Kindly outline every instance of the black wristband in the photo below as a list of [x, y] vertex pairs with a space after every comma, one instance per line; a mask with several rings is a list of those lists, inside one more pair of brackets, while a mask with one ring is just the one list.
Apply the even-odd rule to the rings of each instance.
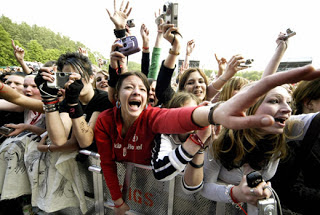
[[124, 29], [118, 30], [114, 29], [114, 33], [117, 39], [118, 38], [122, 38], [126, 36], [126, 29]]
[[83, 116], [83, 110], [80, 104], [79, 103], [75, 106], [68, 106], [69, 117], [72, 119], [78, 118], [82, 116]]
[[204, 165], [204, 161], [202, 164], [198, 165], [192, 162], [192, 161], [193, 160], [189, 161], [189, 164], [193, 167], [199, 169], [197, 168], [202, 168]]
[[216, 104], [211, 107], [208, 115], [208, 122], [213, 125], [220, 125], [216, 123], [215, 123], [213, 119], [213, 115], [214, 111], [222, 102], [217, 102]]

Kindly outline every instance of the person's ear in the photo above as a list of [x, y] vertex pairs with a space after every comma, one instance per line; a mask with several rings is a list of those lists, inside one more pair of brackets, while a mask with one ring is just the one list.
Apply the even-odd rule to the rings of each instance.
[[303, 102], [304, 108], [305, 108], [310, 112], [312, 112], [314, 108], [314, 105], [313, 100], [306, 100]]
[[94, 77], [94, 75], [90, 75], [89, 79], [89, 83], [92, 84], [93, 84], [94, 80], [95, 75]]

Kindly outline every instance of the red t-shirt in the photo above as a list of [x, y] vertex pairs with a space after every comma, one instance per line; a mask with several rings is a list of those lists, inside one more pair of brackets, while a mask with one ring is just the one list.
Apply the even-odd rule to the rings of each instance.
[[95, 137], [101, 161], [101, 166], [105, 179], [113, 200], [117, 200], [122, 196], [117, 175], [117, 169], [115, 161], [120, 161], [130, 162], [147, 165], [150, 165], [152, 146], [153, 148], [153, 139], [157, 133], [164, 133], [168, 134], [181, 133], [185, 133], [189, 131], [203, 129], [192, 122], [192, 112], [198, 107], [190, 107], [166, 109], [155, 107], [149, 107], [143, 111], [126, 133], [125, 139], [121, 137], [122, 124], [121, 119], [121, 110], [115, 107], [104, 111], [98, 117], [95, 127]]

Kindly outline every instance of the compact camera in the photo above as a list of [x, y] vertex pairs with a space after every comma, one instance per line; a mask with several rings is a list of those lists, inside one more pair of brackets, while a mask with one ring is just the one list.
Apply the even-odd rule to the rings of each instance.
[[240, 65], [238, 66], [243, 67], [251, 67], [254, 60], [255, 59], [247, 59], [244, 63], [240, 63]]
[[259, 200], [258, 203], [258, 215], [277, 215], [277, 204], [276, 200], [272, 198], [268, 198], [268, 199]]
[[285, 35], [284, 40], [286, 40], [291, 37], [297, 34], [295, 33], [297, 32], [292, 31], [289, 27], [286, 31], [286, 37]]
[[129, 19], [131, 20], [127, 20], [127, 24], [129, 28], [135, 27], [134, 19]]
[[0, 129], [0, 134], [4, 135], [8, 135], [15, 130], [14, 128], [10, 128], [5, 126], [1, 126]]
[[120, 47], [116, 50], [127, 56], [128, 56], [132, 54], [136, 53], [140, 51], [140, 47], [139, 49], [137, 38], [134, 36], [130, 36], [123, 38], [116, 42], [123, 45], [123, 47]]
[[62, 72], [55, 72], [52, 76], [54, 77], [54, 81], [52, 82], [47, 82], [48, 87], [52, 88], [61, 89], [59, 88], [64, 88], [64, 87], [66, 83], [67, 81], [68, 83], [69, 77], [71, 74], [72, 73]]
[[[266, 198], [268, 199], [263, 199], [258, 201], [258, 215], [277, 215], [277, 201], [273, 198]], [[252, 188], [253, 188], [259, 185], [263, 180], [262, 175], [257, 171], [253, 171], [246, 175], [246, 177], [248, 186]]]
[[161, 15], [157, 17], [155, 21], [158, 26], [160, 24], [160, 20], [161, 18], [163, 19], [165, 23], [170, 24], [174, 24], [175, 27], [178, 27], [178, 3], [177, 3], [168, 2], [163, 5], [163, 11]]

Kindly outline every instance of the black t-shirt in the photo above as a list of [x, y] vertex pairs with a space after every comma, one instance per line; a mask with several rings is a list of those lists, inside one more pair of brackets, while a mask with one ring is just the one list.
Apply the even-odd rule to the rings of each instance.
[[[109, 108], [113, 108], [113, 106], [111, 102], [109, 101], [107, 92], [96, 89], [94, 91], [94, 95], [93, 97], [87, 105], [82, 105], [82, 107], [83, 111], [86, 116], [85, 118], [86, 122], [89, 122], [90, 119], [93, 113], [93, 112], [97, 111], [101, 112]], [[60, 107], [60, 113], [64, 112], [68, 112], [68, 107], [65, 100], [61, 102]], [[84, 149], [86, 149], [92, 151], [97, 152], [97, 148], [94, 140], [92, 144], [88, 147]]]

